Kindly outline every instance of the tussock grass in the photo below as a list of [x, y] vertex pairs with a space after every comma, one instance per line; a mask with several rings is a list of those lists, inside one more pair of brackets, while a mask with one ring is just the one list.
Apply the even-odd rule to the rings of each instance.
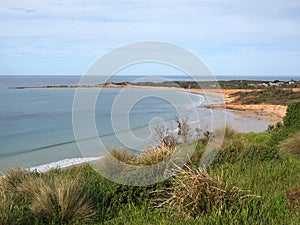
[[14, 192], [19, 185], [23, 182], [27, 180], [29, 177], [33, 175], [24, 169], [22, 168], [13, 168], [8, 170], [4, 173], [4, 177], [6, 178], [0, 178], [0, 189], [7, 191], [9, 191]]
[[220, 177], [213, 179], [205, 170], [193, 169], [189, 167], [185, 167], [184, 169], [180, 169], [174, 178], [172, 188], [165, 190], [159, 190], [165, 197], [161, 203], [157, 204], [157, 207], [167, 207], [168, 211], [176, 214], [178, 213], [190, 217], [199, 217], [210, 213], [216, 209], [223, 210], [229, 207], [238, 207], [242, 200], [248, 197], [258, 197], [260, 196], [248, 195], [245, 191], [233, 186], [229, 187]]
[[83, 181], [78, 177], [71, 177], [67, 176], [61, 177], [60, 176], [51, 178], [45, 177], [40, 177], [29, 179], [19, 187], [19, 191], [24, 193], [33, 201], [29, 207], [33, 214], [42, 221], [52, 221], [56, 223], [66, 223], [85, 222], [89, 221], [95, 214], [89, 201], [88, 195], [83, 188]]
[[159, 147], [149, 148], [136, 157], [135, 162], [138, 165], [152, 165], [162, 161], [166, 159], [173, 153], [174, 149], [163, 145], [164, 146]]
[[[103, 162], [108, 165], [111, 164], [110, 168], [111, 167], [113, 167], [113, 164], [117, 164], [120, 166], [121, 163], [132, 165], [151, 165], [156, 163], [161, 162], [166, 159], [173, 153], [174, 149], [163, 145], [162, 146], [158, 146], [150, 148], [145, 149], [141, 154], [137, 155], [132, 154], [132, 153], [127, 150], [123, 149], [113, 149], [109, 150], [109, 154], [104, 157], [102, 161]], [[111, 158], [113, 157], [114, 159]]]
[[123, 149], [118, 149], [114, 148], [109, 150], [109, 154], [117, 160], [124, 163], [129, 164], [131, 164], [135, 157], [132, 153], [127, 150]]
[[17, 220], [19, 225], [24, 220], [25, 214], [29, 218], [34, 218], [38, 221], [45, 223], [64, 224], [73, 224], [77, 222], [87, 222], [91, 220], [95, 214], [91, 203], [89, 197], [88, 189], [84, 185], [84, 181], [78, 176], [69, 176], [64, 173], [60, 176], [51, 176], [47, 174], [39, 174], [30, 173], [22, 169], [15, 169], [6, 171], [5, 176], [6, 177], [1, 179], [1, 188], [0, 192], [1, 196], [0, 224], [10, 224], [11, 218], [16, 218], [21, 211], [24, 215], [22, 221]]
[[285, 153], [289, 153], [296, 154], [296, 155], [300, 156], [300, 132], [297, 132], [291, 137], [285, 140], [280, 144], [280, 148], [281, 152]]
[[22, 208], [14, 201], [14, 197], [9, 193], [3, 191], [5, 190], [0, 190], [0, 224], [3, 225], [19, 225], [22, 219], [23, 221], [24, 219], [24, 214]]

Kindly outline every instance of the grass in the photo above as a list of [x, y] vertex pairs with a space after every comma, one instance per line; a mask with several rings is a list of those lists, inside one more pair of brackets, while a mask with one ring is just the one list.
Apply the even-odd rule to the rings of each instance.
[[300, 132], [297, 132], [292, 136], [283, 141], [280, 145], [280, 150], [285, 153], [291, 153], [300, 156]]
[[167, 196], [158, 206], [159, 207], [167, 206], [170, 213], [181, 214], [187, 217], [202, 217], [213, 212], [216, 209], [223, 211], [227, 209], [235, 207], [239, 208], [239, 206], [246, 198], [253, 197], [260, 197], [258, 196], [251, 195], [246, 191], [242, 190], [235, 186], [228, 186], [228, 183], [223, 181], [222, 177], [212, 178], [207, 171], [198, 169], [193, 169], [189, 167], [185, 167], [184, 169], [180, 169], [176, 176], [173, 179], [173, 185], [171, 189], [167, 190], [158, 191]]
[[78, 222], [88, 222], [96, 213], [89, 201], [89, 194], [83, 184], [84, 184], [83, 177], [73, 176], [66, 174], [59, 176], [52, 176], [49, 174], [40, 174], [30, 173], [22, 169], [13, 169], [7, 171], [1, 183], [2, 210], [4, 210], [3, 215], [5, 215], [3, 222], [1, 217], [0, 224], [11, 224], [11, 218], [15, 218], [21, 210], [24, 215], [18, 220], [16, 220], [18, 224], [24, 221], [24, 217], [29, 220], [38, 221], [42, 223], [65, 224], [74, 224]]

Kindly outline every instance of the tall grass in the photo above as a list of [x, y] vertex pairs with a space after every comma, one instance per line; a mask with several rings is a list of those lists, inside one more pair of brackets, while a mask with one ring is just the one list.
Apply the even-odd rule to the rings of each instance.
[[72, 224], [76, 222], [89, 222], [95, 213], [88, 197], [89, 195], [83, 187], [83, 180], [78, 177], [63, 176], [53, 177], [54, 178], [40, 177], [29, 179], [20, 185], [19, 190], [20, 192], [24, 192], [32, 201], [29, 207], [33, 214], [42, 221], [50, 221], [56, 223], [65, 223]]
[[285, 153], [290, 153], [295, 154], [299, 156], [300, 156], [300, 132], [296, 132], [294, 135], [287, 139], [283, 141], [280, 145], [280, 150]]
[[234, 207], [238, 208], [243, 199], [250, 197], [260, 197], [257, 196], [246, 194], [246, 192], [234, 186], [229, 187], [220, 177], [213, 179], [206, 171], [198, 169], [193, 169], [186, 167], [180, 170], [174, 178], [172, 188], [168, 190], [161, 190], [162, 194], [168, 197], [156, 206], [160, 207], [165, 206], [171, 212], [178, 214], [178, 213], [186, 216], [199, 217], [211, 213], [216, 209], [223, 211], [223, 210]]
[[30, 223], [30, 220], [26, 220], [26, 213], [24, 208], [20, 202], [16, 202], [13, 195], [10, 193], [5, 192], [4, 190], [0, 190], [0, 224], [3, 225], [17, 225], [21, 224]]
[[67, 224], [73, 224], [77, 222], [87, 222], [91, 220], [95, 214], [95, 212], [90, 201], [88, 190], [85, 186], [82, 178], [75, 176], [69, 176], [65, 174], [62, 176], [37, 175], [33, 174], [21, 169], [14, 169], [7, 172], [1, 182], [2, 183], [0, 192], [2, 199], [1, 203], [2, 205], [1, 209], [6, 211], [7, 218], [1, 216], [0, 224], [5, 224], [10, 219], [10, 215], [13, 215], [21, 210], [25, 210], [28, 216], [36, 220], [44, 223]]

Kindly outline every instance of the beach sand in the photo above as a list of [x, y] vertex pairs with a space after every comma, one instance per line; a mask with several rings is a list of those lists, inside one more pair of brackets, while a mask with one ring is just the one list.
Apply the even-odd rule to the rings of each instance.
[[[217, 104], [206, 106], [208, 108], [218, 110], [225, 110], [247, 118], [255, 119], [260, 120], [265, 120], [269, 122], [269, 124], [274, 124], [278, 122], [282, 122], [287, 110], [287, 106], [280, 105], [264, 104], [246, 104], [232, 103], [236, 99], [229, 96], [238, 92], [250, 92], [254, 90], [246, 89], [231, 89], [227, 90], [221, 89], [187, 89], [175, 87], [166, 87], [144, 86], [122, 85], [110, 84], [106, 84], [101, 87], [104, 88], [139, 88], [171, 90], [181, 91], [191, 93], [205, 95], [210, 95], [219, 98], [223, 100], [224, 104]], [[292, 91], [300, 91], [300, 89], [296, 89]]]

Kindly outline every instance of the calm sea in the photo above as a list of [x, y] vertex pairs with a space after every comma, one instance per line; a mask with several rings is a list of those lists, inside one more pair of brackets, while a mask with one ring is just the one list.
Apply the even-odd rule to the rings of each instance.
[[[16, 89], [12, 87], [23, 86], [68, 85], [75, 85], [80, 81], [80, 76], [0, 76], [0, 172], [9, 167], [21, 166], [28, 167], [45, 164], [65, 159], [100, 156], [102, 150], [91, 147], [88, 155], [83, 154], [77, 147], [73, 133], [72, 116], [72, 109], [75, 89]], [[208, 101], [217, 101], [213, 99], [207, 99], [199, 95], [188, 94], [192, 102], [187, 102], [185, 93], [174, 92], [159, 90], [128, 89], [127, 94], [132, 96], [143, 95], [148, 97], [136, 102], [128, 114], [127, 103], [123, 98], [122, 104], [113, 105], [120, 93], [120, 89], [103, 89], [95, 107], [95, 121], [98, 135], [106, 147], [120, 147], [124, 145], [123, 141], [115, 134], [111, 120], [111, 110], [114, 105], [116, 113], [114, 120], [116, 124], [128, 121], [130, 130], [124, 130], [119, 132], [129, 132], [140, 140], [135, 143], [131, 143], [131, 147], [134, 146], [133, 150], [140, 150], [146, 145], [152, 144], [154, 139], [146, 139], [152, 134], [148, 124], [157, 121], [165, 121], [166, 125], [175, 129], [174, 122], [174, 117], [178, 115], [177, 107], [183, 108], [187, 115], [197, 107], [197, 111], [201, 119], [210, 115], [210, 111], [199, 106]], [[297, 79], [297, 77], [247, 77], [248, 79], [269, 80], [284, 80]], [[134, 81], [140, 77], [134, 76], [113, 77], [110, 81], [115, 82]], [[221, 80], [241, 79], [241, 77], [229, 76], [223, 76]], [[185, 77], [174, 76], [168, 78], [172, 80], [189, 80]], [[175, 106], [160, 96], [177, 100]], [[259, 121], [260, 129], [265, 129], [268, 124], [264, 121]], [[207, 125], [202, 129], [208, 129]], [[234, 117], [230, 114], [229, 118]]]

